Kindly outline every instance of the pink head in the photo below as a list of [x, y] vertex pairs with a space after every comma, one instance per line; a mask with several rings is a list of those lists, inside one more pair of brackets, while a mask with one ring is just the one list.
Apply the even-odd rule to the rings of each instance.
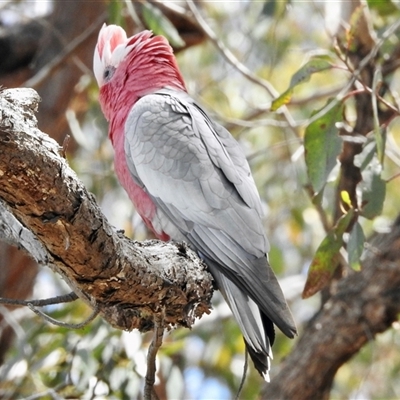
[[143, 31], [129, 38], [121, 27], [114, 25], [108, 26], [104, 24], [100, 31], [94, 55], [94, 71], [100, 90], [100, 101], [104, 114], [108, 120], [112, 120], [121, 109], [131, 108], [139, 97], [165, 87], [186, 91], [184, 82], [176, 62], [172, 49], [165, 38], [161, 36], [155, 36], [149, 31]]

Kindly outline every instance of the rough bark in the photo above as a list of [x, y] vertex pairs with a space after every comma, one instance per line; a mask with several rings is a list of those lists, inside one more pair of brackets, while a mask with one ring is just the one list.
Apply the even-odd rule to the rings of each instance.
[[[290, 355], [285, 359], [271, 384], [264, 387], [260, 397], [268, 399], [308, 399], [328, 399], [335, 375], [339, 368], [352, 357], [369, 341], [374, 339], [376, 335], [390, 328], [393, 322], [398, 320], [400, 309], [400, 215], [395, 222], [390, 233], [378, 236], [369, 245], [370, 249], [361, 272], [349, 272], [348, 267], [341, 265], [330, 285], [322, 293], [322, 307], [305, 328]], [[352, 141], [345, 141], [339, 159], [341, 166], [336, 192], [336, 201], [333, 219], [337, 221], [347, 207], [341, 200], [341, 191], [348, 191], [353, 209], [360, 209], [357, 196], [357, 186], [362, 178], [360, 168], [354, 164], [355, 156], [362, 151], [362, 144]], [[348, 43], [343, 39], [343, 52], [346, 52], [354, 70], [358, 69], [366, 56], [372, 51], [375, 44], [374, 38], [369, 26], [368, 11], [365, 7], [359, 17], [357, 27], [353, 33], [352, 52], [346, 47]], [[356, 117], [352, 133], [342, 130], [342, 135], [367, 136], [374, 128], [372, 94], [365, 91], [354, 96]], [[365, 87], [372, 88], [378, 54], [369, 61], [360, 72], [359, 80]], [[354, 0], [342, 5], [343, 20], [350, 21], [352, 15], [364, 3], [359, 0]], [[384, 107], [378, 106], [378, 116], [382, 124], [393, 118], [393, 111], [384, 111]], [[395, 64], [392, 58], [387, 69]], [[389, 75], [383, 75], [383, 81], [387, 79]]]
[[[28, 249], [33, 246], [37, 251], [33, 253], [40, 264], [46, 264], [62, 275], [79, 297], [99, 310], [102, 316], [114, 327], [130, 330], [135, 328], [144, 331], [152, 328], [154, 314], [164, 310], [166, 324], [191, 326], [193, 319], [209, 311], [209, 302], [212, 295], [212, 280], [201, 261], [186, 245], [153, 241], [140, 243], [131, 241], [109, 225], [91, 194], [83, 186], [62, 156], [63, 152], [56, 142], [38, 130], [33, 112], [37, 107], [39, 99], [35, 91], [27, 88], [0, 91], [0, 198], [8, 211], [0, 215], [3, 224], [12, 227], [7, 231], [16, 233], [17, 238], [10, 233], [9, 240], [18, 241], [19, 245]], [[25, 230], [18, 228], [19, 223], [34, 235], [24, 235]], [[16, 218], [15, 223], [10, 222], [10, 213]]]
[[400, 312], [400, 215], [393, 226], [391, 233], [381, 236], [371, 245], [368, 257], [361, 272], [352, 274], [338, 282], [335, 292], [304, 330], [294, 349], [284, 361], [277, 375], [273, 377], [271, 384], [265, 386], [261, 398], [272, 399], [328, 399], [334, 377], [339, 367], [347, 361], [360, 350], [368, 341], [373, 340], [376, 335], [390, 328], [392, 323], [397, 320]]
[[[62, 143], [69, 129], [65, 116], [67, 108], [73, 109], [79, 121], [87, 109], [87, 91], [77, 84], [84, 74], [91, 73], [93, 52], [100, 26], [106, 19], [107, 2], [97, 1], [95, 8], [92, 2], [77, 1], [69, 2], [55, 0], [52, 14], [44, 18], [22, 21], [14, 26], [0, 27], [0, 53], [4, 56], [0, 61], [0, 86], [10, 87], [27, 86], [27, 82], [36, 89], [43, 100], [41, 104], [40, 121], [40, 129], [51, 134], [54, 139]], [[0, 259], [5, 262], [1, 267], [0, 295], [6, 297], [16, 297], [27, 298], [32, 290], [35, 274], [25, 275], [24, 282], [16, 278], [24, 273], [24, 267], [34, 272], [37, 268], [35, 261], [15, 248], [0, 244]], [[205, 39], [200, 30], [191, 21], [184, 9], [159, 3], [154, 3], [171, 21], [179, 31], [186, 44], [185, 49]], [[0, 337], [0, 362], [9, 342], [12, 331], [3, 330]], [[77, 147], [75, 141], [71, 140], [67, 152], [71, 155]], [[128, 24], [132, 30], [137, 28]], [[30, 278], [30, 285], [26, 284]], [[9, 289], [2, 293], [2, 289]]]
[[[79, 118], [87, 108], [86, 93], [78, 90], [76, 85], [83, 74], [82, 69], [86, 65], [87, 71], [91, 70], [93, 48], [97, 39], [97, 32], [101, 23], [98, 16], [105, 15], [106, 2], [98, 2], [94, 8], [92, 3], [54, 1], [54, 13], [47, 17], [24, 21], [12, 26], [5, 26], [0, 29], [0, 53], [3, 57], [0, 63], [0, 86], [17, 87], [27, 81], [37, 84], [40, 95], [44, 100], [41, 109], [41, 129], [49, 132], [61, 144], [69, 129], [65, 117], [66, 107], [71, 107]], [[15, 248], [3, 243], [0, 247], [1, 271], [0, 296], [11, 298], [27, 298], [31, 295], [38, 265], [31, 257]], [[0, 363], [13, 337], [13, 330], [5, 328], [0, 333]], [[40, 80], [51, 75], [53, 79], [45, 79], [44, 84], [38, 85]], [[90, 26], [94, 27], [89, 34], [81, 34]], [[69, 151], [75, 149], [74, 141], [70, 142]], [[78, 44], [71, 47], [80, 38]], [[0, 313], [0, 323], [3, 318]], [[96, 21], [98, 26], [93, 26]]]
[[[339, 157], [340, 167], [339, 181], [337, 185], [334, 218], [335, 222], [343, 215], [344, 210], [348, 210], [348, 205], [344, 204], [341, 198], [342, 191], [346, 191], [349, 195], [353, 209], [359, 209], [357, 197], [357, 185], [362, 181], [361, 171], [359, 167], [354, 164], [355, 156], [362, 152], [363, 144], [355, 141], [344, 141], [342, 151]], [[375, 44], [372, 32], [369, 26], [369, 20], [367, 17], [367, 9], [365, 8], [359, 17], [357, 26], [354, 30], [353, 36], [352, 51], [344, 47], [342, 52], [346, 53], [352, 65], [353, 70], [357, 70], [363, 60], [371, 51]], [[352, 132], [349, 132], [342, 128], [339, 133], [342, 136], [361, 136], [366, 137], [374, 128], [374, 116], [372, 102], [370, 93], [364, 92], [354, 96], [356, 116], [356, 120]], [[360, 72], [359, 80], [366, 87], [373, 88], [373, 83], [374, 75], [376, 71], [376, 57], [373, 57]], [[342, 16], [345, 21], [350, 21], [354, 12], [362, 6], [361, 0], [353, 0], [346, 5], [345, 10]], [[345, 32], [339, 31], [338, 37], [343, 46], [349, 46], [345, 38]], [[380, 117], [383, 117], [382, 110], [379, 110]], [[352, 89], [357, 90], [357, 86], [355, 83]], [[352, 228], [353, 224], [349, 224], [348, 231]]]

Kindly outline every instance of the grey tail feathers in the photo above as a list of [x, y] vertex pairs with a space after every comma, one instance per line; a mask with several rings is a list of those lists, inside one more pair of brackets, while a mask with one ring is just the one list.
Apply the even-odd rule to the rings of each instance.
[[231, 309], [234, 316], [242, 332], [246, 345], [247, 350], [257, 370], [264, 379], [269, 381], [270, 358], [272, 360], [272, 352], [271, 347], [275, 338], [275, 333], [273, 324], [269, 318], [261, 312], [255, 302], [244, 293], [231, 281], [217, 269], [213, 262], [208, 261], [208, 264], [220, 290]]

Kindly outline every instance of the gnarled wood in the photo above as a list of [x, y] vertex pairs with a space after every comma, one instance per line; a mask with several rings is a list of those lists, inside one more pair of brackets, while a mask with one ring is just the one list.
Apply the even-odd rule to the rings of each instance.
[[[62, 150], [56, 142], [38, 130], [33, 112], [37, 109], [39, 98], [34, 90], [28, 89], [13, 89], [0, 92], [0, 198], [16, 219], [34, 235], [45, 252], [37, 261], [48, 265], [62, 275], [79, 297], [98, 309], [104, 318], [115, 327], [130, 330], [136, 328], [143, 331], [153, 328], [153, 315], [164, 309], [166, 325], [191, 326], [195, 317], [199, 317], [209, 310], [209, 302], [212, 295], [212, 279], [202, 262], [186, 245], [153, 241], [141, 243], [133, 242], [112, 228], [103, 215], [94, 198], [85, 188], [62, 156]], [[13, 238], [25, 246], [24, 237]]]
[[369, 255], [361, 272], [352, 274], [339, 281], [332, 296], [306, 327], [299, 341], [291, 353], [284, 361], [278, 374], [272, 378], [272, 383], [264, 387], [261, 398], [272, 399], [294, 399], [298, 400], [319, 399], [328, 399], [334, 377], [338, 369], [364, 346], [378, 334], [390, 328], [392, 323], [397, 320], [400, 312], [400, 215], [393, 226], [391, 233], [380, 236], [371, 244]]

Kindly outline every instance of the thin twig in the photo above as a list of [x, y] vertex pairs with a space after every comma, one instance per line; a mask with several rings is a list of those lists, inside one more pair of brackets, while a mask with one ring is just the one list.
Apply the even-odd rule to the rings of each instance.
[[[359, 77], [362, 71], [368, 64], [377, 54], [379, 50], [387, 39], [400, 27], [400, 20], [398, 20], [395, 22], [386, 29], [381, 36], [369, 53], [364, 57], [359, 64], [358, 68], [352, 72], [352, 76], [347, 84], [338, 94], [333, 101], [329, 102], [325, 107], [315, 114], [310, 118], [297, 123], [300, 125], [308, 125], [317, 120], [324, 115], [344, 99], [344, 98], [351, 89], [355, 83], [355, 82], [359, 80]], [[363, 82], [359, 82], [363, 85], [364, 87]]]
[[156, 356], [158, 351], [162, 344], [164, 329], [164, 311], [160, 314], [155, 315], [154, 320], [154, 329], [152, 341], [149, 348], [147, 358], [147, 369], [145, 378], [144, 397], [145, 400], [158, 400], [158, 396], [156, 394], [154, 390], [155, 377], [156, 371]]
[[317, 92], [305, 97], [290, 100], [290, 105], [293, 106], [297, 106], [308, 105], [310, 102], [326, 98], [329, 98], [339, 93], [341, 89], [341, 87], [332, 87], [325, 89], [321, 89]]
[[320, 202], [314, 202], [313, 199], [315, 194], [311, 185], [305, 185], [305, 189], [310, 198], [313, 203], [316, 210], [320, 218], [320, 220], [324, 229], [326, 233], [330, 231], [332, 227], [332, 225], [329, 221], [326, 211], [322, 206]]
[[43, 67], [32, 77], [25, 82], [23, 86], [27, 87], [36, 88], [40, 86], [48, 77], [52, 75], [55, 71], [66, 59], [70, 57], [73, 52], [83, 43], [97, 30], [100, 23], [104, 20], [105, 16], [103, 13], [94, 23], [90, 24], [88, 28], [75, 38], [64, 48], [62, 52], [53, 59]]
[[248, 352], [246, 347], [245, 349], [245, 358], [243, 370], [242, 378], [236, 395], [235, 400], [239, 400], [240, 399], [240, 395], [242, 391], [246, 380], [248, 369]]
[[92, 311], [91, 315], [86, 319], [83, 322], [75, 324], [62, 322], [55, 319], [49, 316], [41, 311], [30, 303], [26, 305], [36, 314], [44, 319], [48, 322], [54, 325], [63, 327], [71, 329], [80, 329], [84, 327], [89, 324], [92, 320], [94, 320], [99, 313], [98, 309], [96, 308]]
[[244, 119], [231, 118], [227, 117], [219, 116], [218, 114], [219, 119], [226, 121], [225, 128], [228, 124], [230, 126], [236, 126], [247, 128], [257, 128], [261, 126], [270, 126], [282, 128], [286, 128], [290, 126], [286, 121], [282, 121], [274, 119], [260, 119], [252, 121]]
[[400, 172], [396, 174], [387, 179], [386, 178], [386, 183], [388, 183], [395, 179], [399, 178], [400, 176]]
[[54, 297], [45, 299], [35, 300], [23, 300], [4, 298], [0, 297], [0, 304], [4, 304], [12, 306], [27, 306], [30, 304], [36, 307], [41, 307], [49, 305], [53, 305], [62, 303], [66, 303], [74, 301], [79, 298], [73, 291], [68, 294]]
[[[279, 96], [279, 94], [270, 82], [259, 77], [253, 73], [242, 63], [235, 56], [216, 35], [201, 15], [196, 6], [192, 0], [186, 0], [187, 3], [199, 27], [203, 32], [217, 48], [230, 65], [231, 65], [250, 81], [260, 86], [266, 90], [271, 97], [275, 98]], [[283, 114], [287, 122], [289, 127], [296, 136], [299, 137], [299, 133], [295, 127], [295, 121], [289, 112], [286, 106], [282, 106], [280, 110]]]
[[[25, 333], [18, 319], [15, 315], [15, 311], [11, 312], [7, 307], [0, 305], [0, 314], [3, 320], [0, 326], [0, 331], [1, 333], [6, 326], [11, 327], [15, 334], [21, 342], [20, 350], [25, 358], [28, 357], [28, 354], [31, 354], [32, 350], [31, 345], [27, 342], [21, 339], [24, 337]], [[0, 378], [2, 376], [0, 373]]]
[[56, 392], [58, 392], [66, 386], [65, 383], [61, 383], [52, 388], [50, 388], [45, 391], [31, 395], [27, 397], [22, 398], [21, 400], [35, 400], [40, 399], [47, 398], [50, 396], [51, 399], [56, 400], [61, 400], [65, 399]]
[[239, 61], [236, 57], [217, 36], [201, 15], [196, 6], [192, 0], [187, 0], [187, 3], [199, 27], [203, 32], [211, 41], [218, 49], [229, 64], [242, 73], [247, 79], [256, 84], [266, 89], [269, 94], [273, 97], [277, 97], [279, 94], [271, 84], [271, 83], [267, 81], [262, 79], [256, 75], [251, 72], [244, 64]]
[[262, 148], [247, 155], [246, 157], [249, 162], [261, 156], [265, 156], [272, 153], [278, 149], [285, 147], [289, 147], [287, 146], [295, 144], [301, 146], [302, 146], [302, 143], [297, 138], [293, 138], [291, 139], [287, 139], [283, 141], [281, 141], [272, 145], [269, 145]]
[[42, 392], [31, 395], [29, 397], [21, 398], [21, 400], [33, 400], [46, 398], [50, 396], [53, 399], [58, 400], [64, 400], [65, 398], [58, 395], [62, 390], [68, 387], [73, 385], [72, 380], [71, 374], [73, 363], [74, 358], [80, 341], [78, 341], [73, 347], [69, 353], [69, 359], [72, 361], [67, 362], [66, 366], [67, 372], [65, 380], [54, 387]]

